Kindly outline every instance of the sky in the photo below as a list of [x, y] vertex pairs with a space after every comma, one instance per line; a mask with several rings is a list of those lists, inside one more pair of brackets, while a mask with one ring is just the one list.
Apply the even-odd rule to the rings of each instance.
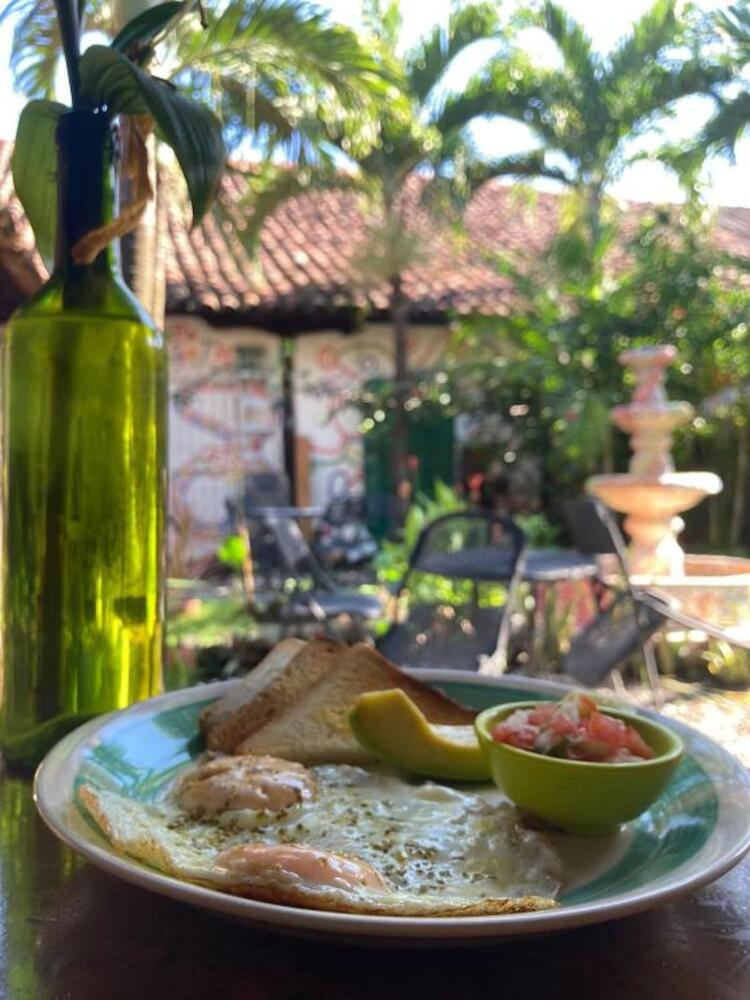
[[[582, 23], [598, 49], [607, 51], [628, 31], [631, 25], [651, 4], [652, 0], [618, 0], [617, 4], [604, 0], [561, 0], [562, 5]], [[750, 206], [750, 138], [739, 142], [735, 164], [719, 159], [713, 161], [704, 172], [705, 198], [713, 204]], [[658, 163], [643, 161], [627, 169], [611, 189], [614, 195], [623, 199], [657, 201], [678, 201], [683, 196], [673, 175]], [[24, 102], [14, 91], [8, 66], [11, 26], [6, 23], [0, 26], [0, 138], [11, 138], [14, 134], [17, 117]], [[402, 0], [404, 45], [408, 46], [436, 23], [446, 23], [451, 0]], [[528, 148], [525, 127], [514, 123], [490, 122], [477, 127], [474, 134], [478, 147], [488, 155], [508, 155]], [[696, 98], [682, 102], [675, 117], [664, 127], [664, 137], [675, 141], [695, 134], [705, 119], [710, 106], [709, 102]], [[343, 22], [355, 25], [359, 8], [358, 0], [329, 0], [321, 5], [329, 7], [333, 16]], [[458, 87], [476, 66], [477, 56], [470, 52], [463, 65], [458, 67], [453, 82]], [[549, 52], [539, 39], [529, 34], [525, 42], [539, 61], [550, 58]], [[696, 0], [698, 6], [708, 9], [730, 6], [720, 0]]]

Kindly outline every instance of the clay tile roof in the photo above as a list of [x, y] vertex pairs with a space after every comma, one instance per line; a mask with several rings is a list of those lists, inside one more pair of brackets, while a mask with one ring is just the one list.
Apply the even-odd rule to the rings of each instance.
[[[364, 287], [354, 264], [366, 238], [366, 221], [355, 193], [343, 190], [309, 192], [285, 202], [266, 223], [261, 234], [258, 260], [250, 259], [236, 233], [245, 223], [240, 205], [245, 181], [241, 175], [233, 172], [224, 181], [230, 207], [228, 219], [209, 218], [191, 232], [182, 187], [168, 199], [166, 244], [167, 308], [170, 313], [199, 313], [216, 322], [252, 324], [288, 332], [353, 325], [363, 309], [381, 316], [389, 304], [387, 287]], [[450, 314], [506, 315], [518, 301], [512, 283], [493, 266], [489, 255], [500, 250], [530, 261], [548, 246], [558, 225], [558, 200], [555, 195], [524, 190], [489, 181], [476, 193], [465, 213], [466, 238], [459, 240], [447, 228], [440, 231], [419, 202], [423, 181], [415, 175], [406, 187], [403, 207], [410, 228], [419, 235], [423, 258], [403, 276], [413, 319], [437, 321]], [[13, 191], [10, 170], [11, 143], [0, 142], [0, 267], [12, 280], [17, 301], [34, 289], [45, 275], [43, 265], [33, 248], [31, 232]], [[716, 239], [721, 248], [750, 259], [750, 209], [721, 209]], [[631, 230], [649, 205], [636, 203], [626, 208], [625, 228]], [[0, 294], [0, 310], [7, 315], [7, 295]]]

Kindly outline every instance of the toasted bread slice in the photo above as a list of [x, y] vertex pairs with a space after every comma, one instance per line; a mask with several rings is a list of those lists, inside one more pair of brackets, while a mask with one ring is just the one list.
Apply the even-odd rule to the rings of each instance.
[[[350, 648], [339, 650], [331, 659], [327, 670], [322, 672], [315, 681], [304, 688], [296, 699], [288, 700], [281, 710], [273, 711], [265, 725], [256, 729], [235, 746], [234, 753], [268, 754], [307, 764], [328, 763], [364, 764], [372, 759], [353, 737], [348, 721], [348, 713], [360, 695], [367, 692], [397, 688], [404, 690], [432, 723], [464, 725], [471, 724], [476, 713], [458, 704], [439, 692], [403, 673], [373, 649], [363, 644], [358, 644]], [[264, 694], [272, 700], [275, 687], [281, 688], [286, 677], [281, 677]], [[297, 667], [297, 658], [291, 666]]]
[[286, 638], [276, 644], [241, 683], [234, 687], [231, 692], [207, 707], [201, 714], [199, 719], [201, 731], [206, 735], [228, 719], [238, 710], [256, 697], [285, 670], [291, 661], [306, 645], [305, 641], [294, 638]]
[[226, 696], [208, 707], [201, 715], [200, 725], [209, 749], [231, 754], [240, 742], [303, 696], [306, 690], [327, 672], [334, 658], [344, 653], [345, 647], [329, 640], [322, 639], [306, 642], [296, 639], [284, 639], [255, 667], [240, 685]]

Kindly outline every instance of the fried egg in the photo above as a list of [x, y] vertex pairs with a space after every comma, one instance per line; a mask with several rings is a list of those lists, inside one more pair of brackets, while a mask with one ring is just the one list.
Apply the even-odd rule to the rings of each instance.
[[196, 818], [215, 817], [227, 812], [245, 809], [275, 813], [312, 798], [315, 793], [315, 782], [311, 772], [300, 764], [269, 756], [222, 756], [210, 758], [202, 765], [184, 775], [175, 789], [176, 799], [185, 811]]
[[[237, 895], [275, 903], [342, 912], [416, 916], [473, 915], [531, 911], [554, 906], [561, 876], [560, 859], [543, 834], [523, 828], [515, 808], [494, 789], [466, 790], [430, 782], [412, 784], [390, 771], [329, 764], [313, 768], [267, 758], [212, 758], [188, 770], [162, 799], [147, 804], [88, 784], [79, 789], [79, 800], [118, 850], [175, 877]], [[280, 789], [269, 788], [277, 775]]]

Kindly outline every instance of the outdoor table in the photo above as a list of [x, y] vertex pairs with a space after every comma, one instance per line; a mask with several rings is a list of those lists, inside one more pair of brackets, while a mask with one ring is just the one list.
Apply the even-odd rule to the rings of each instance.
[[245, 517], [262, 519], [271, 517], [297, 519], [316, 518], [322, 516], [324, 508], [320, 506], [298, 506], [287, 505], [283, 506], [248, 506], [244, 508]]
[[[418, 570], [454, 579], [471, 580], [479, 582], [507, 582], [511, 579], [513, 560], [512, 555], [505, 550], [489, 547], [468, 547], [452, 552], [437, 552], [421, 558]], [[583, 554], [578, 551], [552, 548], [530, 549], [526, 550], [523, 571], [523, 579], [535, 583], [551, 583], [592, 578], [599, 573], [599, 565], [595, 558]]]
[[0, 996], [13, 1000], [143, 1000], [154, 998], [193, 1000], [492, 1000], [504, 996], [544, 1000], [569, 996], [586, 1000], [744, 1000], [750, 995], [750, 858], [714, 884], [661, 908], [620, 920], [543, 937], [520, 938], [474, 948], [417, 950], [366, 948], [344, 942], [328, 943], [299, 940], [256, 930], [132, 886], [94, 868], [53, 837], [36, 814], [28, 779], [0, 779]]

